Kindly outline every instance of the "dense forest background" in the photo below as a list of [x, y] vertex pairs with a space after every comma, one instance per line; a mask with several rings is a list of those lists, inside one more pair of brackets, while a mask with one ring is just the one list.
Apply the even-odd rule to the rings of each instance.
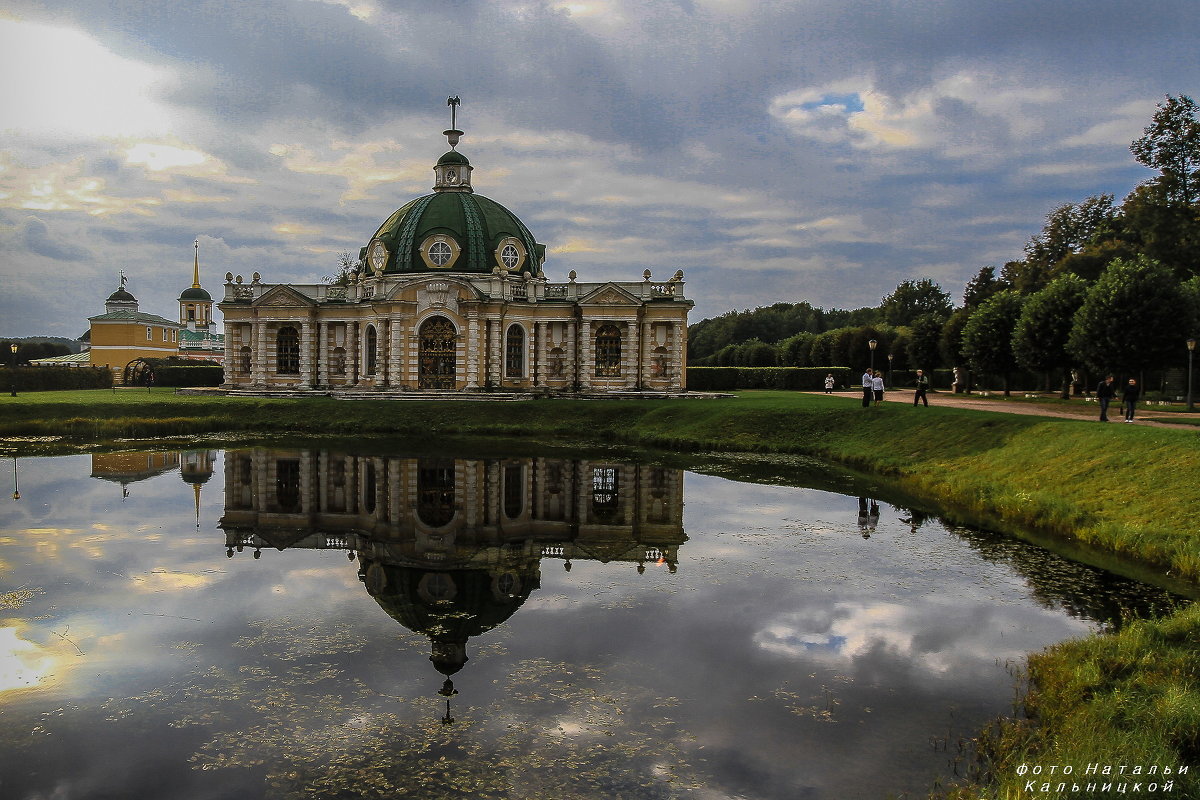
[[1189, 96], [1167, 96], [1130, 150], [1135, 160], [1159, 173], [1137, 187], [1118, 204], [1113, 195], [1100, 194], [1051, 210], [1041, 231], [1031, 236], [1020, 259], [979, 268], [958, 304], [933, 280], [905, 280], [877, 306], [850, 310], [817, 308], [803, 301], [728, 313], [689, 325], [688, 364], [695, 366], [734, 366], [865, 367], [872, 355], [868, 343], [876, 340], [875, 365], [897, 369], [969, 368], [977, 380], [992, 380], [1007, 392], [1015, 375], [1024, 383], [1066, 385], [1071, 372], [1139, 377], [1160, 385], [1188, 362], [1186, 339], [1195, 338], [1200, 328], [1200, 121], [1196, 104]]

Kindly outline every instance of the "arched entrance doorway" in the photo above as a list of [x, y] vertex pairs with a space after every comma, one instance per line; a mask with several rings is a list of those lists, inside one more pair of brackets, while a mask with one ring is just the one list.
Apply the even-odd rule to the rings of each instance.
[[428, 319], [419, 327], [419, 389], [455, 389], [456, 355], [455, 351], [457, 335], [454, 327], [447, 318], [438, 316]]

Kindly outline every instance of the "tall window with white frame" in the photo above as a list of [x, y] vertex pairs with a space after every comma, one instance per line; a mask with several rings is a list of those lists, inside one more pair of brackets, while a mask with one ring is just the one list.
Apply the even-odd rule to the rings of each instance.
[[276, 374], [299, 374], [299, 336], [296, 328], [292, 326], [283, 326], [277, 331], [276, 346]]
[[525, 333], [522, 326], [515, 324], [510, 326], [507, 332], [505, 356], [505, 373], [507, 377], [512, 378], [524, 377], [525, 352]]
[[615, 325], [607, 324], [597, 328], [595, 340], [595, 377], [621, 377], [621, 332]]

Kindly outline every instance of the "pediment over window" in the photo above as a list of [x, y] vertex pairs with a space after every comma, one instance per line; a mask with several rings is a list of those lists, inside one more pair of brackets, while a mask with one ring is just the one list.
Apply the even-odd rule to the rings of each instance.
[[251, 305], [255, 307], [314, 307], [316, 304], [315, 300], [304, 295], [287, 285], [280, 285], [274, 287], [266, 292]]
[[615, 284], [609, 283], [598, 288], [579, 300], [579, 305], [641, 305], [641, 300], [637, 297]]

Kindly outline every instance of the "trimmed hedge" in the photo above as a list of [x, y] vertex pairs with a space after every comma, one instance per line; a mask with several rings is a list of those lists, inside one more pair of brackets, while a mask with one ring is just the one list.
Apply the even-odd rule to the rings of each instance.
[[835, 388], [844, 389], [851, 385], [852, 370], [843, 367], [689, 367], [687, 373], [687, 389], [693, 391], [723, 391], [744, 389], [823, 390], [826, 376], [832, 373], [836, 381]]
[[14, 387], [18, 391], [44, 391], [111, 388], [113, 384], [113, 376], [111, 370], [105, 367], [56, 367], [32, 367], [6, 368], [0, 371], [0, 387], [8, 389]]
[[154, 367], [153, 372], [154, 385], [162, 387], [213, 387], [221, 385], [224, 379], [224, 368], [219, 365], [189, 365], [159, 364]]

